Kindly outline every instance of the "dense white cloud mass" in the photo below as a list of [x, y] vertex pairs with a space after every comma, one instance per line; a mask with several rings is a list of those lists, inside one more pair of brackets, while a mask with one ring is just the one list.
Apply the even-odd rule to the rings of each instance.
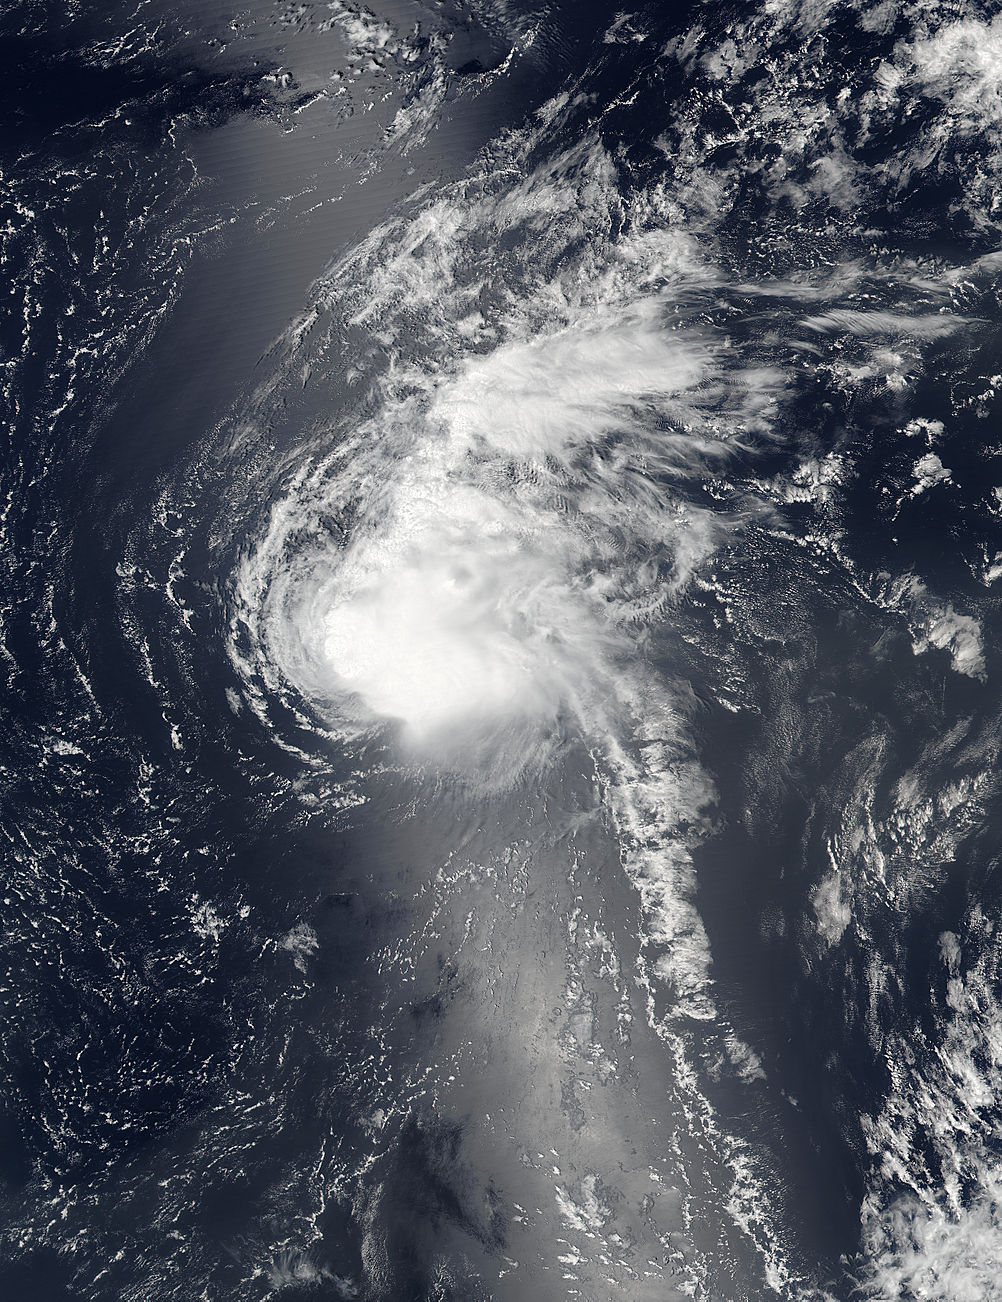
[[[487, 731], [506, 717], [552, 722], [562, 709], [587, 708], [587, 699], [599, 697], [631, 641], [614, 602], [629, 581], [608, 576], [618, 544], [613, 534], [615, 502], [632, 470], [615, 444], [639, 426], [633, 406], [668, 402], [694, 385], [706, 369], [694, 347], [659, 330], [656, 310], [640, 317], [573, 329], [504, 348], [464, 366], [457, 376], [433, 388], [428, 409], [413, 414], [427, 432], [424, 443], [407, 452], [389, 490], [367, 505], [367, 523], [339, 562], [337, 579], [319, 598], [331, 603], [315, 625], [323, 641], [313, 656], [330, 667], [332, 684], [341, 684], [377, 715], [402, 721], [413, 742], [442, 743], [445, 731]], [[650, 522], [667, 543], [678, 525], [671, 519]], [[608, 440], [613, 454], [607, 463], [601, 453]]]
[[[383, 382], [379, 412], [297, 480], [293, 494], [274, 507], [269, 535], [244, 565], [240, 581], [251, 623], [275, 664], [306, 693], [336, 701], [340, 718], [395, 721], [405, 743], [446, 760], [458, 745], [462, 763], [507, 774], [547, 744], [540, 734], [566, 715], [591, 736], [604, 737], [653, 680], [642, 664], [646, 629], [731, 524], [673, 494], [671, 483], [724, 466], [748, 434], [766, 435], [783, 379], [774, 368], [746, 365], [715, 336], [678, 326], [677, 301], [715, 279], [688, 240], [648, 229], [606, 248], [605, 285], [583, 275], [529, 279], [530, 292], [492, 325], [493, 338], [469, 307], [470, 290], [454, 267], [465, 244], [482, 227], [546, 217], [567, 242], [597, 214], [576, 201], [585, 175], [596, 212], [618, 202], [607, 155], [596, 145], [562, 159], [545, 177], [531, 179], [516, 206], [508, 193], [477, 206], [437, 201], [433, 228], [425, 210], [386, 241], [357, 319], [366, 322], [380, 296], [401, 290], [383, 282], [397, 266], [394, 247], [413, 250], [399, 269], [411, 300], [427, 309], [420, 326], [438, 348], [458, 330], [471, 337], [456, 361], [394, 368]], [[315, 512], [351, 517], [350, 535], [331, 551], [297, 545]], [[579, 255], [589, 265], [601, 251], [598, 238]], [[274, 564], [293, 538], [296, 551]]]

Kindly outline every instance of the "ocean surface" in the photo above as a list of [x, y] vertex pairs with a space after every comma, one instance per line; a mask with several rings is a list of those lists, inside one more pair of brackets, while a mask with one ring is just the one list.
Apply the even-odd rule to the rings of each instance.
[[974, 0], [795, 0], [639, 6], [474, 0], [18, 3], [0, 14], [0, 382], [3, 397], [0, 792], [0, 1297], [41, 1302], [434, 1302], [978, 1302], [1002, 1297], [1002, 804], [999, 790], [1002, 503], [1002, 17]]

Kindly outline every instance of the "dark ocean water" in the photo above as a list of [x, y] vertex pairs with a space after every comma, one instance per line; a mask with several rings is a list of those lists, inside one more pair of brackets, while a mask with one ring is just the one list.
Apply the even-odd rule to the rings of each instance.
[[0, 19], [0, 252], [10, 299], [0, 325], [7, 438], [0, 512], [7, 563], [0, 586], [4, 1091], [0, 1095], [0, 1295], [21, 1299], [659, 1299], [987, 1299], [1002, 1296], [1000, 1123], [998, 582], [1002, 577], [1002, 466], [998, 439], [1002, 26], [983, 5], [885, 3], [663, 6], [255, 4], [11, 7]]

